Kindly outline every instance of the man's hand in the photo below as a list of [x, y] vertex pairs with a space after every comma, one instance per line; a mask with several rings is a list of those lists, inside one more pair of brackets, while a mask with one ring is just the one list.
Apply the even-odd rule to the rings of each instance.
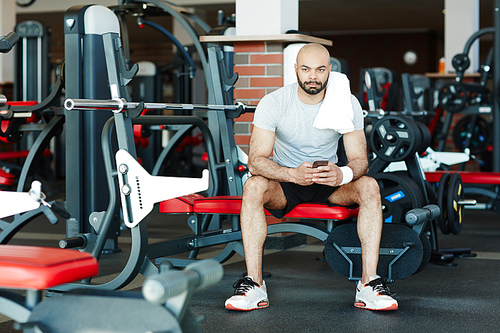
[[308, 162], [304, 162], [298, 167], [290, 170], [291, 181], [299, 185], [305, 186], [313, 184], [313, 174], [314, 170], [318, 171], [318, 168], [312, 168], [313, 164], [314, 163]]
[[343, 174], [339, 167], [330, 161], [327, 166], [321, 166], [317, 168], [311, 168], [312, 174], [312, 182], [325, 185], [336, 187], [340, 185], [343, 179]]

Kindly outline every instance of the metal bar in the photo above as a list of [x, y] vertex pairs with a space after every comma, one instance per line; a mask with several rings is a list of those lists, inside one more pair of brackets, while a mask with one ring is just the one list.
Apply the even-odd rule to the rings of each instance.
[[23, 80], [22, 84], [23, 88], [23, 93], [22, 99], [23, 101], [27, 101], [27, 95], [28, 89], [27, 84], [28, 80], [27, 75], [27, 62], [28, 64], [27, 57], [27, 37], [24, 37], [22, 43], [23, 48], [22, 49], [22, 56], [23, 62], [22, 60], [23, 65], [22, 74]]
[[468, 54], [472, 45], [475, 41], [477, 39], [489, 33], [495, 34], [495, 27], [487, 27], [489, 28], [484, 28], [479, 30], [475, 33], [467, 40], [465, 45], [463, 51], [464, 54]]
[[400, 257], [409, 250], [410, 246], [406, 246], [399, 254], [397, 257], [396, 257], [389, 263], [388, 268], [388, 281], [392, 282], [395, 280], [393, 279], [392, 278], [392, 267], [397, 260], [399, 260]]
[[457, 202], [459, 206], [460, 205], [475, 205], [477, 204], [477, 200], [473, 199], [462, 199]]
[[353, 275], [353, 265], [354, 267], [352, 260], [351, 261], [345, 252], [345, 251], [340, 248], [334, 241], [332, 244], [335, 248], [344, 258], [349, 264], [349, 275], [348, 279], [351, 281], [355, 280], [359, 280], [362, 278], [354, 278]]
[[[128, 102], [123, 99], [100, 100], [90, 99], [66, 99], [64, 103], [65, 108], [69, 111], [76, 110], [84, 111], [87, 110], [106, 110], [119, 112], [123, 110], [134, 109], [142, 104], [138, 102]], [[255, 106], [250, 106], [241, 104], [235, 105], [193, 104], [160, 103], [143, 103], [144, 109], [167, 110], [210, 110], [231, 111], [235, 111], [242, 107], [242, 112], [252, 112], [255, 110]]]
[[43, 86], [42, 85], [42, 77], [45, 73], [42, 69], [42, 39], [41, 37], [37, 37], [37, 88], [37, 101], [40, 102], [43, 100], [42, 91]]

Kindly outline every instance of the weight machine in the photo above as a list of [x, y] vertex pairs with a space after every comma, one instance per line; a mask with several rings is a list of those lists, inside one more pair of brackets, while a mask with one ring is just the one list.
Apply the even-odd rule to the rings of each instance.
[[[458, 112], [470, 114], [469, 122], [463, 126], [463, 130], [458, 139], [465, 149], [472, 148], [471, 143], [474, 139], [481, 141], [480, 133], [475, 132], [482, 120], [480, 114], [490, 114], [493, 122], [492, 139], [492, 172], [472, 172], [460, 171], [465, 184], [475, 184], [465, 186], [464, 190], [466, 194], [485, 196], [489, 202], [479, 204], [474, 208], [483, 209], [499, 209], [500, 161], [500, 108], [500, 61], [498, 56], [500, 52], [500, 8], [500, 1], [495, 0], [493, 13], [495, 25], [478, 31], [469, 38], [465, 44], [463, 53], [456, 55], [453, 59], [452, 64], [457, 73], [456, 82], [448, 84], [440, 93], [440, 101], [444, 108], [450, 109], [446, 116], [443, 128], [443, 135], [447, 135], [453, 112]], [[479, 86], [467, 86], [462, 83], [464, 73], [470, 64], [468, 53], [473, 42], [486, 34], [493, 34], [493, 47], [488, 54], [485, 64], [480, 68], [481, 82]], [[493, 82], [493, 89], [491, 92], [484, 87], [490, 77]], [[435, 175], [429, 172], [428, 177], [437, 181], [439, 174]], [[444, 139], [439, 144], [444, 147]], [[482, 145], [488, 145], [487, 141]]]
[[[414, 92], [408, 73], [402, 75], [403, 86], [405, 94], [406, 110], [401, 112], [387, 112], [381, 109], [379, 101], [381, 97], [376, 84], [376, 78], [373, 71], [369, 69], [364, 74], [368, 98], [371, 106], [370, 110], [365, 112], [366, 116], [372, 118], [372, 128], [369, 139], [371, 149], [376, 157], [371, 163], [369, 174], [378, 180], [381, 191], [384, 210], [384, 219], [386, 223], [391, 223], [395, 214], [400, 219], [401, 214], [414, 207], [421, 207], [422, 204], [435, 203], [441, 210], [439, 217], [426, 225], [425, 234], [422, 240], [423, 244], [429, 246], [424, 252], [430, 256], [432, 262], [439, 263], [449, 263], [453, 261], [455, 255], [470, 255], [471, 249], [439, 250], [437, 235], [437, 225], [444, 234], [459, 234], [462, 228], [462, 217], [464, 206], [475, 205], [476, 200], [465, 200], [461, 176], [457, 173], [441, 173], [442, 178], [437, 180], [429, 173], [422, 169], [423, 161], [428, 157], [420, 158], [420, 154], [427, 152], [434, 154], [457, 154], [455, 153], [436, 153], [428, 149], [431, 139], [430, 130], [422, 123], [411, 118], [426, 115], [425, 111], [417, 111], [415, 99], [420, 96]], [[438, 194], [426, 179], [428, 175], [433, 178], [433, 182], [439, 182]]]
[[[132, 292], [103, 292], [77, 291], [58, 297], [43, 299], [44, 290], [77, 280], [88, 279], [96, 275], [98, 271], [98, 261], [89, 253], [71, 250], [31, 246], [5, 245], [1, 244], [0, 249], [0, 313], [14, 320], [15, 329], [25, 332], [41, 332], [46, 333], [79, 332], [83, 329], [90, 331], [122, 332], [155, 331], [184, 332], [201, 332], [198, 321], [188, 309], [190, 298], [194, 291], [218, 282], [223, 278], [223, 267], [215, 260], [200, 261], [187, 267], [183, 271], [173, 270], [167, 265], [161, 265], [159, 271], [144, 282], [142, 293]], [[20, 191], [16, 192], [0, 191], [0, 218], [17, 215], [11, 224], [1, 221], [2, 233], [11, 236], [15, 230], [6, 230], [5, 226], [19, 228], [23, 225], [16, 220], [20, 213], [32, 217], [42, 213], [53, 223], [57, 222], [57, 218], [52, 211], [67, 214], [64, 209], [45, 201], [46, 196], [41, 190], [41, 182], [33, 181], [29, 192]], [[0, 51], [8, 52], [17, 41], [17, 35], [12, 33], [0, 39]], [[4, 116], [16, 117], [16, 109], [6, 108], [0, 114]], [[5, 96], [0, 95], [1, 106], [7, 102]]]
[[[17, 158], [26, 158], [17, 181], [17, 192], [27, 191], [34, 177], [42, 158], [46, 153], [46, 148], [52, 138], [60, 132], [65, 120], [62, 108], [54, 107], [57, 103], [63, 84], [63, 77], [59, 76], [50, 93], [44, 100], [39, 103], [7, 102], [5, 96], [0, 96], [0, 120], [2, 127], [0, 134], [1, 138], [8, 142], [18, 142], [26, 131], [40, 131], [30, 150], [10, 153], [1, 153], [0, 158], [7, 158], [11, 156]], [[15, 214], [13, 221], [0, 220], [0, 244], [5, 244], [24, 226], [36, 217], [44, 212], [44, 207], [40, 207], [22, 214]], [[0, 38], [0, 51], [4, 53], [9, 51], [18, 40], [17, 33], [11, 33], [6, 36]], [[26, 124], [26, 120], [34, 115], [46, 117], [47, 122], [42, 124]], [[0, 174], [0, 179], [9, 181], [8, 185], [16, 185], [13, 175], [5, 173]], [[54, 224], [58, 218], [52, 217], [48, 220]], [[55, 210], [59, 207], [54, 204]], [[64, 215], [63, 210], [58, 211]]]

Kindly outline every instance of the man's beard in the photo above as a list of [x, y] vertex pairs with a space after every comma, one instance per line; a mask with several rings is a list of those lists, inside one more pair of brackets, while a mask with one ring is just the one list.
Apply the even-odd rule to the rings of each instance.
[[[329, 75], [327, 78], [325, 82], [323, 83], [320, 81], [312, 81], [302, 82], [297, 74], [297, 80], [300, 87], [307, 93], [311, 95], [315, 95], [318, 94], [326, 88], [328, 83]], [[311, 84], [313, 83], [319, 85], [319, 87], [311, 88], [307, 88], [306, 86], [307, 84]]]

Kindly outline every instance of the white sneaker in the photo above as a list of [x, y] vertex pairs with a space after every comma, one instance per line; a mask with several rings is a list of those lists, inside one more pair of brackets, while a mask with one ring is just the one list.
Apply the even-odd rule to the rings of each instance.
[[226, 300], [225, 304], [225, 308], [229, 310], [246, 311], [257, 309], [265, 308], [269, 306], [269, 303], [267, 294], [267, 290], [264, 280], [261, 286], [253, 281], [253, 277], [247, 275], [246, 277], [238, 280], [233, 286], [235, 289], [233, 296]]
[[384, 280], [379, 276], [371, 276], [369, 282], [363, 285], [360, 280], [356, 287], [356, 297], [354, 306], [358, 308], [373, 310], [398, 310], [398, 302], [392, 298], [393, 294], [391, 294]]

